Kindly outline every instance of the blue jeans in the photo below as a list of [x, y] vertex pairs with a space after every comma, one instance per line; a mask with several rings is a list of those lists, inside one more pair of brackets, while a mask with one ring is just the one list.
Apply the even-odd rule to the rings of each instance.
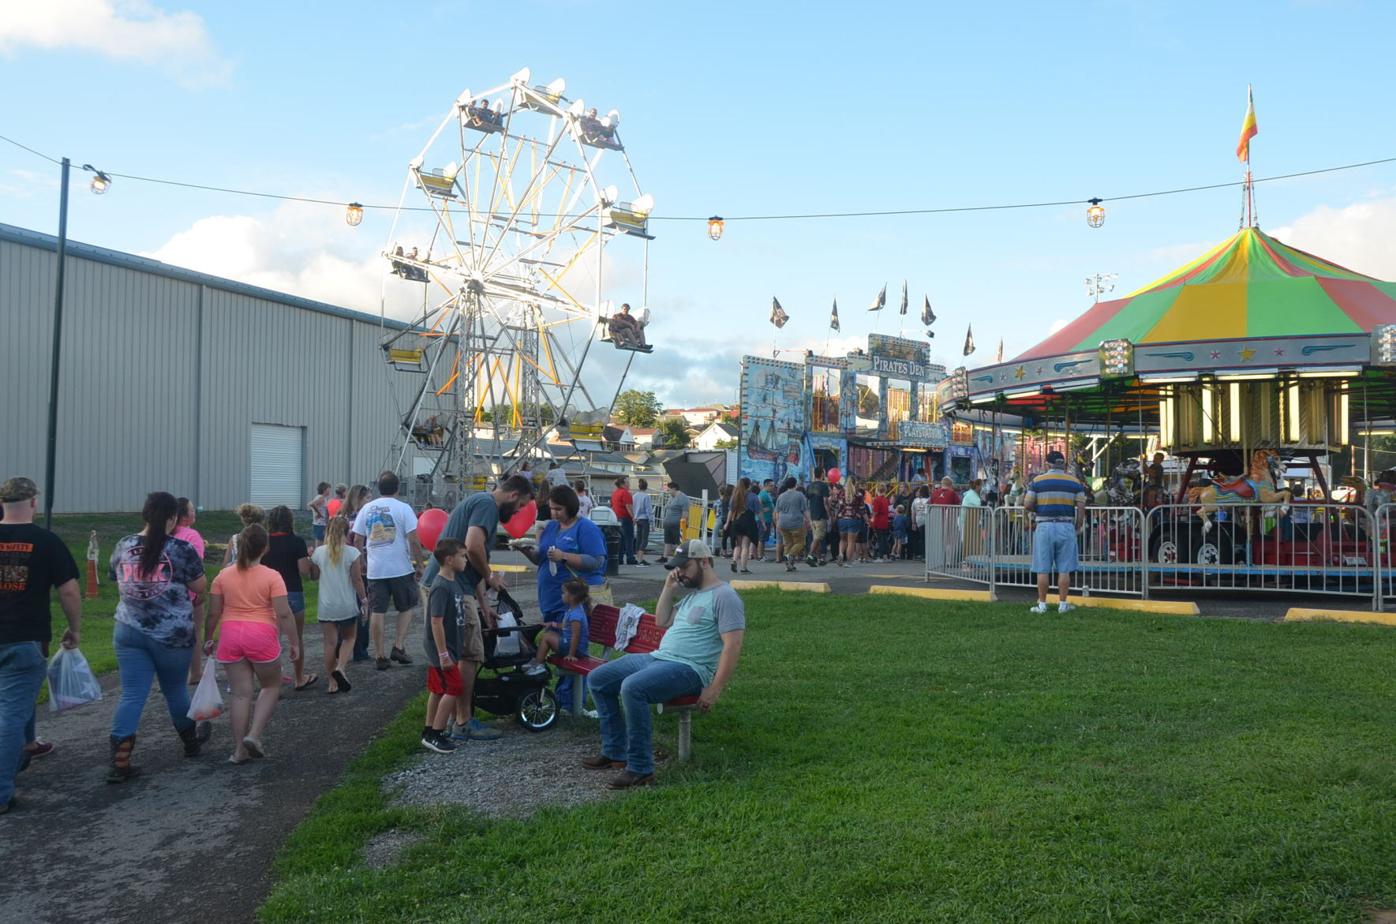
[[187, 715], [190, 705], [187, 679], [194, 648], [173, 648], [154, 640], [146, 634], [123, 623], [117, 623], [114, 632], [114, 644], [122, 687], [120, 700], [114, 715], [111, 734], [117, 739], [136, 734], [153, 680], [157, 678], [175, 728], [179, 730], [193, 727], [194, 723]]
[[36, 699], [46, 673], [46, 662], [37, 642], [20, 642], [0, 646], [0, 804], [7, 804], [13, 795], [15, 776], [23, 759], [26, 726], [33, 721]]
[[[701, 678], [691, 667], [676, 662], [659, 660], [649, 654], [629, 654], [610, 662], [590, 673], [588, 683], [599, 715], [603, 754], [614, 760], [625, 759], [628, 771], [642, 776], [653, 773], [652, 733], [653, 725], [650, 706], [683, 696], [698, 695], [702, 690]], [[624, 701], [624, 715], [620, 710]]]
[[630, 518], [621, 518], [619, 522], [621, 534], [621, 541], [620, 558], [622, 563], [633, 565], [638, 563], [635, 554], [635, 521]]

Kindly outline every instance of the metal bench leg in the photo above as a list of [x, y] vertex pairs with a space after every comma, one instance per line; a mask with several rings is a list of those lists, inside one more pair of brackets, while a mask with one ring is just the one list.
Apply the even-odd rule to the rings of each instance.
[[585, 696], [584, 685], [586, 675], [582, 674], [573, 674], [572, 703], [572, 714], [574, 719], [582, 717]]
[[691, 727], [692, 709], [682, 709], [679, 714], [678, 747], [678, 759], [680, 763], [687, 762], [691, 756]]

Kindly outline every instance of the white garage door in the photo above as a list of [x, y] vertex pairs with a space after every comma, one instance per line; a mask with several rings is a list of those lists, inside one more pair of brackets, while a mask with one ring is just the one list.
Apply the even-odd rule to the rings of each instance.
[[297, 511], [303, 501], [303, 428], [253, 423], [251, 427], [250, 446], [250, 502], [266, 507], [284, 504]]

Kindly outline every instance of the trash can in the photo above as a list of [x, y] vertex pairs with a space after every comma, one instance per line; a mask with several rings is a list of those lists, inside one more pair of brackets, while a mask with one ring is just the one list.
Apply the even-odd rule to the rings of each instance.
[[612, 576], [618, 575], [621, 561], [621, 554], [622, 546], [620, 525], [599, 525], [606, 542], [606, 574]]

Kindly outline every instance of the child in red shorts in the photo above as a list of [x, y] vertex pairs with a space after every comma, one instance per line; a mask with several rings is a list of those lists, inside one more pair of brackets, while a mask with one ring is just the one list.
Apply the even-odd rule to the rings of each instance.
[[458, 747], [446, 733], [447, 724], [454, 712], [457, 698], [465, 693], [460, 664], [466, 620], [465, 592], [457, 582], [457, 575], [467, 568], [467, 558], [463, 543], [453, 539], [441, 539], [433, 552], [440, 569], [428, 595], [425, 644], [429, 698], [421, 743], [425, 748], [440, 753], [451, 753]]

